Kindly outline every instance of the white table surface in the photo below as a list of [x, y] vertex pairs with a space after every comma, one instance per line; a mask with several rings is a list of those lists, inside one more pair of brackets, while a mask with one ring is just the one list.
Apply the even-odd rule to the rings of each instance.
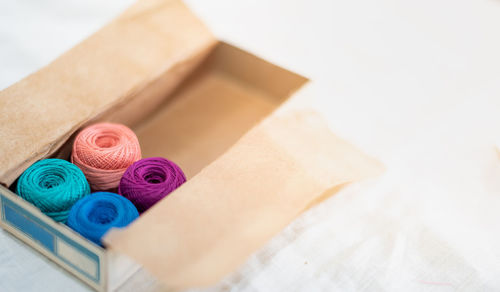
[[[188, 0], [189, 4], [217, 35], [274, 62], [313, 78], [321, 90], [313, 104], [327, 117], [333, 131], [385, 163], [388, 172], [378, 179], [350, 186], [298, 219], [249, 260], [241, 269], [216, 288], [230, 287], [237, 291], [500, 291], [500, 158], [494, 147], [500, 138], [500, 0], [342, 1], [270, 1]], [[86, 1], [26, 0], [11, 1], [3, 0], [0, 4], [0, 88], [4, 88], [46, 64], [96, 30], [133, 1], [129, 0]], [[0, 291], [88, 291], [87, 287], [1, 230], [0, 235]]]

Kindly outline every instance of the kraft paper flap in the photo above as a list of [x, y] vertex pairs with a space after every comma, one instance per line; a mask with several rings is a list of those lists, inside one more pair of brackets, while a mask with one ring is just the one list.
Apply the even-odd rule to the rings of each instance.
[[90, 120], [104, 117], [131, 124], [146, 115], [198, 65], [215, 45], [217, 41], [204, 25], [190, 11], [180, 0], [143, 0], [138, 2], [109, 24], [47, 66], [10, 87], [0, 92], [0, 183], [9, 185], [28, 167], [37, 160], [51, 155], [80, 127]]
[[377, 174], [382, 170], [382, 166], [330, 132], [325, 122], [316, 113], [300, 111], [284, 111], [276, 113], [254, 128], [239, 140], [232, 148], [190, 180], [147, 212], [126, 229], [110, 231], [104, 240], [111, 249], [126, 254], [141, 264], [168, 288], [181, 289], [211, 285], [236, 268], [251, 254], [282, 229], [309, 206], [326, 197], [325, 194], [339, 186]]

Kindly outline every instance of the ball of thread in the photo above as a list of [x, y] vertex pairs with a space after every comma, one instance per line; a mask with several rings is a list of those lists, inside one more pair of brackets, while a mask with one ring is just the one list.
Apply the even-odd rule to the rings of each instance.
[[113, 227], [121, 228], [129, 224], [139, 216], [137, 209], [129, 200], [117, 194], [108, 192], [96, 192], [80, 200], [72, 207], [67, 221], [67, 225], [74, 230], [79, 233], [84, 237], [101, 246], [101, 239], [108, 230]]
[[44, 213], [53, 219], [58, 222], [65, 222], [72, 206], [80, 199], [90, 194], [90, 187], [82, 171], [76, 166], [67, 161], [60, 159], [45, 159], [35, 163], [26, 170], [20, 177], [17, 183], [17, 194], [24, 199], [37, 207]]
[[140, 213], [144, 212], [160, 200], [176, 189], [186, 181], [186, 177], [180, 167], [173, 162], [164, 158], [157, 157], [143, 159], [136, 162], [129, 167], [121, 179], [118, 192], [122, 195], [130, 200], [137, 208]]
[[124, 125], [109, 123], [98, 123], [90, 126], [82, 130], [75, 139], [72, 150], [71, 161], [81, 169], [87, 178], [92, 190], [96, 191], [109, 190], [116, 191], [123, 174], [128, 167], [141, 158], [141, 152], [138, 140], [134, 132]]

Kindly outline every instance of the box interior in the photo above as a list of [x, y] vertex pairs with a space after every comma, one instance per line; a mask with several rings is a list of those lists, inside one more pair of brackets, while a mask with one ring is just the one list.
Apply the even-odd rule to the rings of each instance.
[[[215, 160], [256, 124], [276, 109], [309, 80], [302, 76], [277, 66], [220, 40], [208, 54], [203, 53], [193, 58], [195, 60], [182, 65], [177, 71], [192, 71], [182, 81], [176, 80], [187, 74], [174, 74], [162, 76], [141, 91], [133, 93], [129, 98], [85, 123], [84, 127], [95, 122], [106, 121], [123, 123], [131, 127], [138, 136], [143, 157], [164, 157], [177, 163], [182, 169], [188, 179], [194, 176], [202, 169]], [[72, 144], [77, 132], [50, 156], [69, 160]], [[15, 193], [17, 180], [8, 188]]]
[[183, 170], [188, 178], [192, 177], [222, 154], [253, 126], [279, 106], [295, 91], [307, 82], [306, 78], [276, 66], [226, 43], [220, 42], [202, 64], [171, 94], [152, 112], [145, 119], [131, 126], [140, 140], [143, 157], [161, 156], [176, 162]]

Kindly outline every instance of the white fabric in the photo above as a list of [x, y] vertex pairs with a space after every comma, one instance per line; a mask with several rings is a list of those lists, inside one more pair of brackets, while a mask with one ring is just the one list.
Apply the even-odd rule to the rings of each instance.
[[[314, 104], [328, 119], [334, 131], [385, 163], [387, 171], [382, 177], [349, 187], [302, 216], [251, 258], [239, 271], [218, 285], [215, 290], [227, 288], [239, 291], [500, 291], [500, 157], [494, 147], [500, 140], [500, 37], [500, 2], [491, 0], [351, 1], [214, 1], [188, 0], [191, 6], [219, 36], [277, 63], [311, 77], [323, 91]], [[131, 1], [25, 1], [0, 1], [0, 88], [6, 86], [46, 63], [103, 24]], [[0, 236], [0, 291], [81, 291], [87, 288], [1, 231]]]

